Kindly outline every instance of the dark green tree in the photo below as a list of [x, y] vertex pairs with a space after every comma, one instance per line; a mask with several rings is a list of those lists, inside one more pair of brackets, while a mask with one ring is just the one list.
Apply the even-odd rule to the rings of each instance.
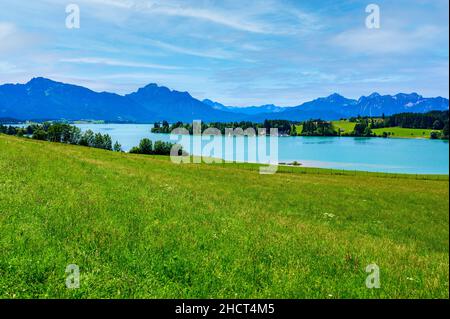
[[116, 152], [122, 152], [122, 148], [121, 143], [120, 145], [118, 141], [116, 141], [113, 147], [113, 150]]
[[150, 139], [146, 138], [145, 138], [141, 140], [139, 146], [140, 154], [152, 154], [153, 148], [152, 142]]
[[79, 145], [92, 147], [93, 145], [94, 147], [95, 136], [94, 138], [94, 133], [92, 130], [88, 129], [89, 130], [85, 131], [81, 138], [79, 142]]
[[449, 121], [446, 121], [446, 122], [443, 128], [443, 132], [442, 136], [443, 134], [442, 138], [445, 139], [449, 139]]
[[35, 130], [32, 136], [33, 139], [38, 140], [47, 140], [47, 132], [46, 132], [41, 128], [39, 128]]

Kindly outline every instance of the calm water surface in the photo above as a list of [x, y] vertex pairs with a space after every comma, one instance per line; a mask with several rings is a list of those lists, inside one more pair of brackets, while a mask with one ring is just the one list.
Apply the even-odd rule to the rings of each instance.
[[[278, 142], [278, 153], [279, 162], [287, 162], [298, 161], [304, 166], [327, 168], [399, 173], [426, 174], [449, 174], [449, 141], [423, 139], [375, 138], [329, 137], [279, 137]], [[130, 124], [78, 124], [77, 126], [84, 131], [88, 129], [105, 134], [109, 134], [114, 142], [118, 140], [125, 152], [137, 145], [142, 138], [146, 137], [154, 141], [158, 140], [176, 142], [170, 140], [170, 135], [164, 134], [154, 134], [150, 132], [152, 125]], [[245, 142], [244, 157], [247, 161], [247, 153], [256, 151]], [[189, 153], [197, 155], [187, 144], [181, 143]], [[223, 154], [222, 158], [227, 155]]]

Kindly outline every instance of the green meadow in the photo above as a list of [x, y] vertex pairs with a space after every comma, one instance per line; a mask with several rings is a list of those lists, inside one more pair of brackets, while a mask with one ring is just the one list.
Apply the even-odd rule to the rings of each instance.
[[[382, 136], [383, 132], [390, 133], [390, 137], [407, 138], [430, 138], [430, 135], [433, 130], [429, 129], [418, 129], [395, 127], [388, 127], [384, 128], [372, 129], [372, 132], [378, 136]], [[336, 129], [340, 129], [344, 133], [351, 133], [354, 129], [356, 123], [354, 123], [344, 120], [339, 121], [332, 121], [333, 125]]]
[[341, 120], [339, 121], [332, 121], [332, 123], [335, 129], [338, 130], [340, 129], [342, 133], [350, 133], [354, 130], [356, 123], [354, 122], [350, 122], [346, 120]]
[[390, 133], [392, 137], [407, 138], [430, 138], [430, 134], [434, 131], [430, 129], [414, 129], [408, 128], [394, 127], [390, 127], [388, 128], [384, 128], [374, 129], [372, 130], [375, 134], [380, 135], [384, 134], [383, 133], [383, 132]]
[[[390, 137], [405, 138], [430, 138], [430, 135], [433, 130], [429, 129], [416, 129], [396, 127], [388, 127], [386, 128], [372, 129], [372, 132], [378, 136], [382, 136], [383, 132], [390, 133]], [[354, 130], [356, 123], [345, 120], [341, 120], [339, 121], [332, 121], [333, 127], [337, 130], [341, 130], [341, 133], [345, 133], [349, 134]], [[302, 132], [303, 126], [297, 124], [296, 129], [299, 134]]]
[[[0, 135], [0, 298], [387, 298], [449, 298], [449, 177], [432, 178], [332, 172], [301, 168], [284, 167], [276, 175], [260, 175], [253, 165], [174, 164], [166, 157], [135, 155]], [[67, 289], [65, 269], [71, 263], [80, 267], [80, 289]], [[380, 270], [380, 289], [366, 288], [366, 266], [376, 263]]]

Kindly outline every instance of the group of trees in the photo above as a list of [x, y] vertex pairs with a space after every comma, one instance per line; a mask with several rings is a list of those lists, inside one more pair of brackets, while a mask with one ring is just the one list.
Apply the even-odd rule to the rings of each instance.
[[[151, 140], [147, 138], [143, 138], [140, 142], [139, 146], [131, 148], [130, 153], [134, 154], [155, 155], [170, 155], [172, 148], [176, 145], [169, 142], [157, 141], [153, 144]], [[178, 151], [178, 155], [182, 155], [184, 154], [181, 146], [177, 144]]]
[[178, 122], [174, 125], [170, 125], [167, 121], [163, 121], [162, 123], [156, 122], [158, 123], [155, 123], [153, 128], [151, 129], [152, 133], [157, 133], [170, 134], [172, 130], [178, 127], [182, 127], [183, 125], [183, 123], [182, 122]]
[[[374, 137], [378, 136], [371, 130], [380, 128], [397, 127], [419, 129], [430, 129], [435, 130], [430, 137], [448, 139], [449, 137], [449, 111], [433, 111], [425, 114], [415, 113], [403, 113], [390, 116], [374, 117], [353, 117], [348, 120], [356, 124], [352, 132], [343, 132], [339, 129], [336, 129], [331, 121], [325, 121], [320, 119], [304, 121], [303, 124], [302, 132], [297, 132], [296, 127], [296, 122], [285, 120], [266, 120], [262, 123], [256, 123], [247, 121], [224, 123], [215, 122], [209, 123], [201, 123], [201, 133], [210, 128], [214, 128], [219, 130], [223, 136], [227, 129], [235, 129], [239, 128], [245, 130], [251, 128], [258, 132], [258, 129], [265, 128], [267, 136], [272, 128], [277, 128], [280, 136], [342, 136], [365, 137]], [[193, 124], [185, 124], [180, 122], [170, 125], [166, 120], [161, 123], [155, 123], [152, 133], [164, 133], [168, 134], [178, 128], [183, 128], [192, 135], [193, 133]], [[392, 134], [384, 131], [381, 137], [388, 137]]]
[[[449, 111], [432, 111], [427, 113], [402, 113], [389, 116], [375, 117], [350, 117], [349, 122], [356, 123], [354, 131], [344, 134], [334, 128], [331, 122], [319, 120], [311, 120], [303, 122], [303, 130], [301, 135], [310, 136], [333, 136], [337, 135], [370, 137], [375, 135], [371, 130], [381, 128], [396, 127], [416, 129], [429, 129], [434, 131], [431, 137], [449, 139]], [[386, 133], [386, 137], [390, 134]]]
[[449, 117], [449, 111], [433, 111], [426, 113], [401, 113], [386, 117], [382, 117], [382, 120], [377, 122], [374, 128], [391, 127], [397, 127], [418, 129], [422, 129], [443, 130], [446, 124], [448, 127]]
[[24, 134], [23, 130], [13, 126], [7, 126], [0, 124], [0, 134], [15, 135], [19, 135], [23, 136]]
[[353, 131], [349, 134], [348, 133], [349, 136], [362, 137], [373, 137], [377, 136], [372, 132], [372, 123], [371, 121], [370, 123], [368, 119], [361, 119], [356, 123]]
[[303, 126], [301, 136], [343, 136], [366, 137], [371, 137], [375, 136], [371, 130], [371, 126], [368, 119], [360, 119], [356, 122], [355, 127], [353, 131], [348, 133], [342, 133], [339, 129], [335, 129], [332, 122], [318, 119], [316, 120], [311, 120], [303, 122]]
[[303, 124], [303, 128], [301, 134], [303, 136], [336, 136], [339, 134], [338, 133], [334, 128], [332, 123], [318, 119], [319, 120], [313, 120], [305, 121]]
[[282, 120], [265, 120], [263, 125], [266, 130], [267, 134], [270, 134], [270, 129], [273, 128], [277, 128], [280, 135], [296, 136], [297, 132], [295, 127], [295, 123], [290, 122], [292, 121]]
[[75, 145], [79, 145], [108, 150], [113, 150], [118, 152], [122, 151], [121, 145], [117, 142], [113, 145], [111, 137], [107, 134], [95, 133], [91, 130], [88, 130], [83, 133], [78, 127], [62, 123], [54, 123], [46, 122], [42, 124], [34, 124], [23, 127], [6, 126], [0, 125], [0, 133], [11, 135], [32, 137], [34, 139]]
[[[0, 124], [0, 133], [9, 135], [13, 135], [21, 137], [27, 137], [38, 140], [84, 146], [108, 150], [118, 152], [122, 152], [122, 146], [116, 141], [113, 146], [111, 137], [107, 134], [95, 133], [91, 130], [81, 131], [78, 127], [67, 124], [46, 122], [42, 124], [32, 124], [25, 127], [7, 126]], [[153, 144], [151, 140], [145, 138], [140, 141], [139, 146], [131, 149], [130, 153], [141, 154], [170, 155], [172, 148], [175, 144], [161, 141], [157, 141]], [[181, 146], [178, 145], [179, 155], [186, 155]]]
[[[431, 134], [430, 138], [435, 139], [439, 138], [448, 139], [449, 137], [449, 111], [433, 111], [426, 113], [401, 113], [388, 116], [384, 116], [376, 118], [362, 117], [354, 117], [349, 119], [349, 121], [359, 123], [366, 122], [369, 128], [372, 129], [395, 127], [418, 129], [425, 129], [434, 130]], [[384, 132], [383, 136], [386, 137], [390, 134]]]
[[95, 133], [90, 130], [86, 130], [88, 131], [84, 132], [80, 139], [78, 143], [79, 145], [97, 148], [108, 150], [122, 151], [121, 146], [116, 142], [113, 147], [111, 137], [107, 134]]
[[[290, 121], [284, 120], [265, 120], [264, 123], [256, 123], [248, 121], [234, 122], [225, 123], [221, 122], [201, 123], [201, 132], [203, 132], [209, 128], [214, 128], [219, 130], [223, 136], [225, 134], [227, 129], [235, 129], [239, 128], [243, 130], [250, 129], [254, 129], [257, 134], [258, 129], [266, 128], [266, 134], [269, 135], [271, 128], [278, 128], [278, 135], [288, 135], [293, 136], [297, 135], [294, 123]], [[170, 134], [174, 130], [178, 128], [183, 128], [187, 130], [192, 136], [193, 132], [193, 124], [190, 123], [186, 124], [180, 122], [170, 125], [166, 120], [161, 123], [155, 123], [152, 129], [152, 133], [161, 133]]]

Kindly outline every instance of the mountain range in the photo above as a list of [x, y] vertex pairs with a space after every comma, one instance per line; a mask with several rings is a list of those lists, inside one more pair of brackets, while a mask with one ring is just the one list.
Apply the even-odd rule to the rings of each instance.
[[449, 110], [449, 100], [441, 97], [431, 98], [425, 98], [415, 93], [410, 94], [382, 95], [376, 93], [362, 97], [357, 100], [345, 98], [337, 93], [292, 107], [282, 107], [274, 105], [243, 107], [226, 106], [208, 99], [201, 101], [193, 97], [187, 92], [180, 92], [155, 84], [150, 84], [130, 94], [122, 95], [105, 92], [95, 92], [85, 87], [67, 84], [40, 77], [34, 78], [25, 84], [6, 84], [0, 86], [0, 118], [13, 118], [23, 120], [103, 120], [113, 122], [125, 122], [148, 123], [165, 120], [172, 122], [180, 121], [189, 122], [196, 120], [207, 122], [251, 121], [260, 122], [266, 119], [282, 119], [298, 121], [313, 119], [333, 120], [355, 116], [377, 116], [408, 112], [424, 113], [433, 110]]

